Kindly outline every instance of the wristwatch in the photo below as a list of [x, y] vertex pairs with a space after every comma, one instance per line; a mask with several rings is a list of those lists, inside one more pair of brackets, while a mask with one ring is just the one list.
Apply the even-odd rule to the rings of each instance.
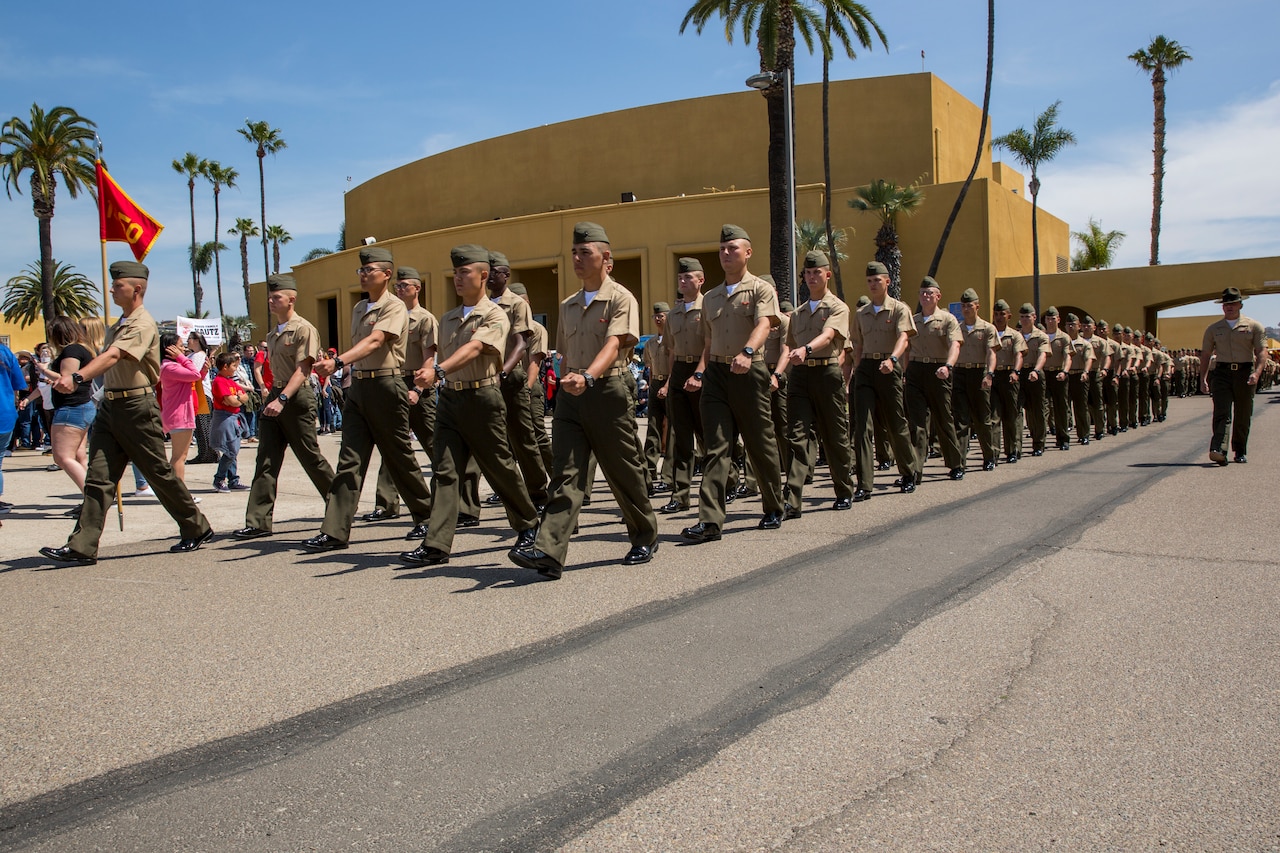
[[80, 373], [74, 372], [70, 375], [73, 381], [76, 385], [83, 384], [85, 380], [83, 378]]
[[435, 375], [436, 375], [437, 381], [441, 382], [445, 381], [446, 375], [446, 370], [438, 364], [434, 366]]
[[888, 359], [895, 365], [899, 363], [899, 360], [897, 356], [891, 354]]
[[282, 392], [276, 399], [282, 406], [286, 404], [290, 399], [288, 395]]
[[595, 379], [589, 372], [584, 370], [579, 373], [583, 378], [587, 387], [589, 388], [593, 388], [595, 383]]
[[804, 345], [805, 358], [807, 359], [812, 358], [812, 350], [813, 352], [812, 346], [808, 345]]
[[742, 349], [741, 353], [749, 357], [753, 357], [755, 353], [755, 349], [749, 346], [747, 346]]
[[335, 355], [333, 359], [335, 366], [335, 370], [341, 370], [345, 366], [345, 362], [339, 357]]
[[703, 371], [695, 371], [692, 377], [700, 382], [703, 380]]

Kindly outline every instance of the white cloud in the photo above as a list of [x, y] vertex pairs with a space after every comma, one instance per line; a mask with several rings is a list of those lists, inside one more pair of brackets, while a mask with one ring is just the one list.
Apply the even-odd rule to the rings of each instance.
[[[1276, 140], [1280, 138], [1280, 85], [1278, 81], [1260, 98], [1223, 105], [1219, 110], [1188, 123], [1173, 116], [1168, 127], [1160, 258], [1164, 264], [1280, 254], [1280, 246], [1276, 198], [1280, 198], [1280, 170], [1274, 165]], [[1145, 265], [1149, 256], [1152, 180], [1151, 133], [1133, 132], [1095, 140], [1083, 139], [1071, 157], [1042, 171], [1041, 205], [1079, 230], [1091, 216], [1100, 218], [1105, 228], [1124, 230], [1129, 236], [1118, 253], [1117, 266]]]

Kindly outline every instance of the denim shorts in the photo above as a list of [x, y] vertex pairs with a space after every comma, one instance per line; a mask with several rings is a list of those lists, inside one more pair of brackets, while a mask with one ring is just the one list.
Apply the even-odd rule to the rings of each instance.
[[53, 425], [64, 425], [87, 431], [96, 417], [97, 407], [94, 402], [90, 401], [80, 405], [66, 406], [55, 409], [52, 421]]

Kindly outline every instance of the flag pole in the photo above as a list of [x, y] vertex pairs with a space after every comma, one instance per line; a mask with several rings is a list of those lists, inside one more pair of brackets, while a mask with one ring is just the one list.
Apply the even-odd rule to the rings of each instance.
[[[110, 328], [110, 307], [109, 289], [110, 285], [107, 256], [107, 243], [104, 225], [105, 221], [104, 206], [105, 202], [101, 185], [98, 185], [98, 203], [100, 226], [100, 235], [101, 257], [103, 288], [103, 320], [105, 328]], [[124, 519], [121, 486], [123, 471], [121, 478], [116, 484], [116, 504], [119, 529], [124, 531]], [[101, 176], [102, 164], [102, 155], [104, 148], [101, 138], [95, 133], [95, 139], [98, 149], [98, 156], [95, 164], [97, 176]]]

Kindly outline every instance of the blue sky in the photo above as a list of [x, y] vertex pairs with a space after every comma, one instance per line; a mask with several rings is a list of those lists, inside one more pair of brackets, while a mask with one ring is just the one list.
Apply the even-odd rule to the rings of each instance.
[[[295, 238], [281, 250], [284, 267], [311, 248], [336, 243], [344, 190], [405, 162], [477, 140], [544, 124], [645, 104], [743, 90], [743, 80], [759, 68], [754, 46], [727, 43], [720, 24], [679, 35], [679, 24], [691, 0], [494, 2], [465, 8], [460, 4], [367, 2], [173, 4], [154, 15], [126, 15], [110, 7], [73, 0], [50, 7], [23, 3], [8, 11], [0, 42], [0, 117], [29, 114], [31, 104], [71, 106], [98, 124], [113, 177], [167, 229], [148, 260], [154, 272], [148, 302], [156, 317], [175, 317], [193, 304], [186, 256], [189, 228], [187, 182], [169, 164], [189, 151], [240, 170], [239, 187], [222, 194], [223, 232], [239, 216], [258, 218], [257, 164], [252, 149], [235, 131], [249, 117], [281, 129], [289, 147], [267, 163], [268, 222], [283, 225]], [[1042, 170], [1041, 205], [1080, 230], [1091, 215], [1129, 235], [1119, 254], [1119, 267], [1146, 264], [1150, 221], [1151, 85], [1126, 56], [1160, 33], [1185, 45], [1195, 59], [1171, 77], [1168, 92], [1169, 147], [1161, 256], [1165, 263], [1280, 255], [1280, 68], [1272, 45], [1280, 27], [1280, 5], [1271, 0], [1222, 0], [1210, 10], [1201, 3], [1080, 0], [1071, 4], [998, 2], [996, 67], [992, 107], [995, 134], [1031, 124], [1039, 111], [1061, 98], [1061, 121], [1080, 141]], [[888, 36], [889, 46], [834, 63], [833, 78], [913, 73], [925, 67], [980, 104], [985, 63], [986, 4], [980, 0], [889, 3], [864, 0]], [[73, 201], [60, 191], [54, 225], [55, 254], [95, 280], [99, 275], [96, 211], [87, 196]], [[36, 222], [25, 194], [0, 201], [0, 269], [7, 278], [38, 257]], [[224, 235], [223, 284], [229, 313], [243, 313], [237, 246]], [[197, 226], [201, 240], [212, 238], [212, 194], [208, 184], [197, 184]], [[1246, 312], [1269, 325], [1280, 325], [1280, 295], [1251, 298]], [[797, 65], [797, 83], [820, 81], [820, 61], [803, 55]], [[1180, 313], [1217, 313], [1212, 304], [1182, 309]], [[211, 276], [206, 282], [206, 303], [216, 309]], [[75, 34], [59, 34], [59, 22], [75, 21]], [[123, 244], [112, 244], [111, 258], [127, 257]]]

